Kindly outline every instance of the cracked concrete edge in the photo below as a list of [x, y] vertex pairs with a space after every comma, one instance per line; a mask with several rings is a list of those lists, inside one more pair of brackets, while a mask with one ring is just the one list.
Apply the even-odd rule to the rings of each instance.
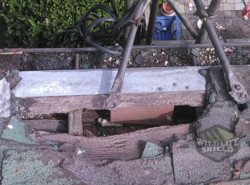
[[11, 113], [10, 108], [10, 102], [11, 98], [10, 87], [10, 83], [7, 82], [6, 78], [4, 78], [0, 80], [0, 96], [1, 94], [0, 99], [0, 119], [2, 118], [6, 118], [10, 117]]
[[2, 171], [3, 167], [4, 155], [4, 150], [2, 149], [0, 149], [0, 184], [2, 184]]
[[[198, 118], [197, 123], [197, 132], [202, 132], [207, 129], [212, 125], [216, 125], [223, 121], [218, 120], [218, 117], [215, 121], [212, 119], [210, 119], [211, 124], [210, 125], [206, 123], [209, 120], [206, 118], [213, 116], [210, 112], [217, 114], [217, 110], [220, 111], [225, 114], [232, 115], [232, 116], [233, 117], [229, 118], [227, 116], [219, 118], [220, 119], [224, 118], [225, 121], [224, 126], [227, 129], [232, 131], [238, 118], [240, 114], [238, 110], [237, 104], [233, 101], [229, 94], [226, 81], [224, 76], [223, 71], [220, 67], [212, 67], [214, 68], [202, 69], [199, 71], [202, 76], [206, 79], [206, 107], [203, 112], [201, 116]], [[213, 117], [217, 117], [220, 115], [216, 115]]]

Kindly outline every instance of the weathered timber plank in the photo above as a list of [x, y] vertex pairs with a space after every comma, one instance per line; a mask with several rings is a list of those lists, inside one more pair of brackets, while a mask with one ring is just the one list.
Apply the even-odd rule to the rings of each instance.
[[110, 159], [127, 160], [136, 158], [140, 158], [145, 143], [149, 141], [164, 147], [174, 136], [178, 139], [185, 139], [185, 137], [189, 132], [189, 124], [184, 125], [172, 126], [164, 126], [152, 128], [147, 129], [120, 135], [116, 135], [107, 137], [93, 137], [89, 138], [76, 136], [72, 136], [65, 134], [37, 134], [37, 140], [42, 141], [58, 141], [64, 143], [70, 143], [75, 145], [75, 147], [83, 151], [85, 156], [95, 159]]
[[68, 121], [63, 120], [45, 119], [41, 119], [37, 120], [33, 119], [34, 120], [21, 120], [28, 125], [28, 128], [33, 129], [37, 131], [43, 131], [53, 133], [67, 133], [68, 129]]
[[[100, 110], [106, 108], [106, 101], [107, 95], [92, 95], [94, 96], [88, 95], [90, 96], [76, 96], [54, 97], [47, 97], [29, 98], [17, 99], [19, 109], [19, 113], [23, 116], [31, 117], [37, 115], [42, 114], [63, 113], [67, 113], [73, 111], [73, 110], [84, 109]], [[121, 94], [121, 102], [118, 107], [144, 106], [161, 105], [188, 105], [196, 107], [203, 106], [204, 102], [205, 91], [198, 91], [196, 92], [188, 92], [170, 93], [134, 94]]]
[[68, 131], [69, 135], [76, 136], [81, 136], [83, 135], [83, 131], [82, 118], [83, 109], [79, 109], [81, 110], [75, 110], [71, 112], [68, 113]]
[[[65, 113], [80, 109], [106, 109], [106, 99], [113, 81], [113, 79], [117, 71], [115, 70], [78, 70], [76, 71], [51, 71], [19, 72], [22, 80], [12, 91], [18, 101], [19, 112], [24, 116], [32, 116], [40, 114]], [[179, 68], [150, 68], [128, 69], [121, 94], [121, 102], [118, 107], [142, 106], [161, 105], [188, 105], [196, 107], [204, 105], [205, 87], [205, 79], [199, 73], [199, 67], [181, 67]], [[250, 80], [250, 66], [233, 66], [234, 70], [241, 80], [250, 95], [250, 86], [248, 85]]]
[[[20, 72], [21, 81], [12, 92], [18, 100], [18, 106], [22, 116], [33, 116], [39, 114], [62, 113], [66, 113], [80, 109], [106, 109], [106, 100], [118, 69], [108, 69], [103, 70], [99, 69], [97, 70], [86, 70], [64, 71], [46, 71]], [[148, 68], [128, 69], [126, 73], [121, 96], [121, 102], [118, 107], [140, 106], [161, 105], [179, 105], [202, 106], [205, 92], [205, 80], [198, 72], [201, 67], [182, 67], [174, 68]]]

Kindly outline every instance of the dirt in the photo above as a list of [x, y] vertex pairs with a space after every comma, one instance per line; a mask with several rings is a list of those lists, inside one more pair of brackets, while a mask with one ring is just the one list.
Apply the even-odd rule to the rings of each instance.
[[[139, 67], [161, 67], [184, 66], [190, 66], [194, 65], [203, 66], [219, 65], [220, 63], [216, 56], [213, 48], [203, 48], [201, 49], [188, 50], [184, 49], [162, 49], [144, 50], [134, 49], [129, 60], [128, 67], [136, 68]], [[75, 54], [71, 53], [24, 53], [19, 59], [18, 56], [14, 57], [9, 56], [2, 60], [2, 71], [6, 71], [8, 69], [17, 69], [25, 71], [28, 70], [54, 70], [75, 69]], [[97, 51], [95, 52], [85, 52], [80, 54], [80, 69], [119, 68], [121, 61], [121, 57], [112, 56], [108, 54], [103, 54]], [[250, 64], [250, 48], [230, 47], [224, 49], [231, 64], [236, 65], [243, 65]]]

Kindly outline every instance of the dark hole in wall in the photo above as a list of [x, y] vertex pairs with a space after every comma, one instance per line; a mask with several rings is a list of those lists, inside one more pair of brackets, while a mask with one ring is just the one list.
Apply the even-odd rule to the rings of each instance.
[[[86, 132], [87, 136], [105, 136], [121, 134], [127, 133], [139, 130], [160, 126], [165, 125], [169, 125], [188, 124], [196, 121], [197, 117], [197, 112], [198, 108], [187, 106], [175, 106], [174, 108], [172, 120], [170, 123], [160, 125], [156, 125], [152, 124], [153, 125], [133, 124], [118, 124], [116, 123], [112, 126], [103, 126], [97, 119], [103, 119], [105, 123], [110, 121], [110, 111], [106, 110], [95, 110], [97, 111], [88, 110], [84, 111], [82, 115], [82, 120], [83, 128]], [[68, 133], [68, 114], [54, 114], [45, 116], [33, 118], [33, 120], [29, 120], [29, 127], [34, 130], [38, 130], [52, 133]], [[37, 123], [33, 121], [38, 119]]]
[[197, 109], [199, 108], [188, 106], [175, 106], [172, 120], [174, 125], [177, 124], [182, 124], [191, 123], [197, 120]]

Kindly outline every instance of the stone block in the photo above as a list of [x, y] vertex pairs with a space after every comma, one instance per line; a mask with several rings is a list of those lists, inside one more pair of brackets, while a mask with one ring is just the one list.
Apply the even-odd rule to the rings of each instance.
[[213, 182], [226, 181], [230, 180], [231, 176], [231, 172], [232, 168], [230, 166], [229, 160], [227, 159], [221, 162], [216, 162], [208, 158], [197, 151], [194, 143], [188, 143], [184, 141], [180, 141], [173, 144], [173, 160], [174, 168], [176, 183], [179, 184], [195, 184]]
[[11, 99], [10, 90], [10, 85], [6, 80], [5, 78], [4, 78], [0, 80], [0, 118], [6, 118], [10, 117], [10, 97]]
[[100, 164], [93, 164], [93, 161], [87, 160], [89, 159], [78, 158], [72, 163], [64, 167], [65, 169], [73, 174], [87, 184], [95, 185], [106, 184], [110, 184], [133, 185], [137, 184], [138, 185], [157, 185], [162, 184], [171, 185], [175, 184], [174, 181], [172, 168], [171, 159], [170, 155], [166, 155], [166, 156], [154, 159], [150, 159], [144, 160], [141, 159], [129, 161], [116, 161], [107, 164], [104, 160], [104, 165]]
[[246, 180], [240, 180], [225, 182], [223, 182], [212, 184], [209, 185], [249, 185], [250, 183], [250, 179]]

